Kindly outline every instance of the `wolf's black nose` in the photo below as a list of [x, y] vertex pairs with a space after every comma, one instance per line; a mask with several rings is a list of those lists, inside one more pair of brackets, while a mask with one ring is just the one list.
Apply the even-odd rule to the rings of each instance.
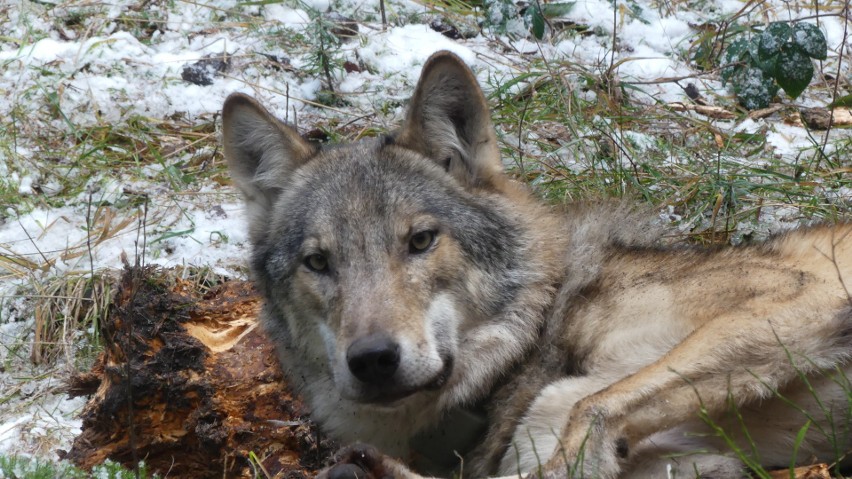
[[374, 334], [357, 340], [347, 349], [347, 360], [350, 371], [360, 381], [370, 384], [388, 383], [398, 368], [400, 360], [399, 345], [384, 334]]

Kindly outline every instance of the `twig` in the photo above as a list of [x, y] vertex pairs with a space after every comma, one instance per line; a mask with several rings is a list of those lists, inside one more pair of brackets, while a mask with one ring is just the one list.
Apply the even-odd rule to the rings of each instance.
[[613, 2], [613, 12], [612, 35], [612, 43], [610, 59], [610, 65], [607, 71], [607, 80], [609, 84], [609, 78], [612, 73], [615, 63], [616, 47], [617, 37], [616, 33], [617, 27], [617, 14], [618, 8], [617, 2]]
[[[837, 100], [837, 95], [840, 79], [844, 75], [841, 75], [841, 69], [843, 58], [843, 53], [846, 43], [848, 35], [848, 20], [843, 22], [843, 40], [841, 43], [838, 54], [838, 60], [837, 73], [835, 76], [835, 80], [832, 93], [832, 103]], [[821, 154], [818, 158], [815, 169], [818, 169], [822, 158], [825, 154], [825, 151], [834, 121], [834, 114], [829, 115], [829, 119], [825, 134], [823, 138], [822, 146], [819, 150]], [[841, 13], [842, 13], [844, 17], [848, 17], [849, 9], [849, 3], [848, 1], [844, 3], [844, 8]]]
[[36, 250], [45, 262], [45, 268], [49, 268], [51, 264], [50, 260], [46, 256], [40, 249], [29, 233], [23, 225], [19, 219], [18, 224]]
[[[350, 116], [356, 116], [357, 113], [343, 109], [327, 105], [321, 103], [298, 97], [293, 96], [291, 95], [290, 97], [301, 102], [318, 108], [330, 110], [342, 114]], [[247, 85], [251, 86], [257, 90], [262, 90], [277, 94], [278, 95], [284, 95], [285, 93], [276, 89], [262, 86], [257, 83], [247, 81], [243, 78], [239, 78], [235, 76], [224, 73], [220, 73], [221, 77], [235, 80], [242, 81]]]
[[518, 130], [518, 161], [520, 169], [522, 175], [526, 175], [523, 158], [524, 158], [523, 139], [523, 128], [526, 115], [528, 110], [529, 104], [531, 102], [534, 95], [534, 91], [529, 95], [528, 94], [527, 99], [524, 103], [524, 107], [522, 111], [519, 119]]
[[694, 112], [713, 118], [727, 120], [737, 118], [735, 114], [720, 107], [705, 105], [692, 104], [680, 102], [666, 103], [666, 107], [674, 111], [696, 111]]

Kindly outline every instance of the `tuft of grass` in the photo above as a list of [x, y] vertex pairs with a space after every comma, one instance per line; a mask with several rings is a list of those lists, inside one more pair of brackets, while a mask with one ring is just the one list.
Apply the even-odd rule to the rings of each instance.
[[[735, 399], [729, 390], [727, 401], [730, 413], [734, 416], [747, 445], [749, 449], [745, 449], [735, 438], [732, 432], [719, 425], [713, 418], [702, 401], [699, 410], [699, 418], [705, 422], [711, 429], [715, 435], [722, 439], [726, 445], [753, 475], [761, 479], [770, 479], [770, 473], [761, 465], [757, 450], [757, 446], [752, 439], [745, 424]], [[798, 450], [798, 443], [793, 448]]]
[[[30, 360], [35, 364], [53, 364], [60, 356], [70, 363], [82, 368], [88, 367], [95, 354], [101, 350], [100, 323], [109, 313], [116, 277], [114, 272], [75, 273], [50, 279], [32, 298], [36, 299], [34, 332]], [[182, 266], [173, 268], [169, 276], [173, 282], [181, 282], [181, 287], [205, 294], [226, 281], [228, 277], [218, 273], [209, 267]], [[80, 341], [82, 335], [86, 340]]]
[[[36, 302], [35, 311], [34, 337], [32, 346], [31, 359], [34, 364], [51, 364], [61, 353], [72, 365], [76, 359], [91, 359], [100, 348], [100, 321], [106, 317], [109, 311], [115, 277], [106, 273], [91, 274], [77, 274], [52, 279], [37, 292], [40, 300]], [[80, 341], [79, 335], [84, 335], [88, 340]]]

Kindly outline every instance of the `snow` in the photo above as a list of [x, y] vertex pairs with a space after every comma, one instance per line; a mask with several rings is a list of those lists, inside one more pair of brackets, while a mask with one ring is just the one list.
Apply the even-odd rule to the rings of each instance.
[[[613, 3], [609, 0], [580, 0], [562, 20], [589, 27], [590, 35], [561, 35], [551, 43], [486, 32], [468, 40], [451, 40], [428, 27], [431, 13], [426, 5], [402, 0], [388, 0], [388, 12], [401, 20], [385, 28], [379, 23], [378, 2], [313, 0], [243, 6], [236, 0], [146, 3], [146, 13], [155, 29], [146, 39], [136, 38], [130, 28], [142, 28], [121, 18], [140, 14], [132, 9], [138, 2], [117, 0], [88, 6], [62, 2], [57, 7], [35, 2], [14, 2], [14, 6], [0, 6], [0, 118], [5, 126], [14, 111], [21, 131], [67, 131], [70, 124], [78, 128], [180, 117], [189, 121], [214, 119], [227, 95], [238, 90], [258, 97], [276, 116], [292, 121], [339, 114], [343, 122], [368, 113], [382, 126], [395, 124], [427, 58], [436, 51], [448, 49], [470, 64], [486, 89], [524, 72], [530, 58], [571, 61], [590, 72], [602, 73], [615, 64], [615, 75], [625, 82], [639, 82], [631, 99], [649, 104], [684, 100], [683, 89], [676, 82], [656, 80], [699, 74], [685, 59], [697, 34], [694, 27], [740, 11], [743, 2], [731, 0], [713, 3], [708, 11], [689, 11], [683, 2], [665, 7], [649, 0]], [[38, 142], [21, 137], [9, 151], [0, 148], [0, 178], [20, 195], [39, 199], [35, 208], [20, 215], [12, 206], [0, 206], [0, 257], [22, 258], [44, 267], [31, 272], [0, 265], [0, 345], [0, 363], [13, 359], [18, 368], [33, 367], [33, 377], [46, 372], [10, 356], [12, 343], [31, 341], [32, 317], [31, 285], [59, 275], [120, 268], [122, 256], [168, 267], [179, 265], [211, 266], [217, 273], [243, 277], [247, 254], [246, 228], [241, 200], [231, 187], [212, 182], [182, 192], [160, 181], [168, 168], [177, 168], [188, 157], [179, 153], [158, 162], [132, 166], [132, 147], [117, 143], [110, 148], [129, 157], [127, 171], [108, 172], [91, 180], [61, 206], [45, 199], [61, 192], [51, 167], [38, 167], [49, 152]], [[65, 449], [81, 424], [75, 417], [84, 402], [62, 398], [56, 377], [27, 382], [0, 367], [0, 453], [28, 453], [54, 458], [38, 444]], [[314, 13], [337, 10], [360, 21], [359, 37], [340, 46], [341, 57], [365, 67], [352, 73], [334, 72], [349, 105], [334, 110], [312, 107], [325, 78], [308, 71], [310, 52], [292, 50], [289, 39], [305, 34]], [[794, 164], [803, 151], [813, 147], [813, 135], [797, 125], [746, 119], [739, 122], [713, 122], [724, 133], [766, 131], [767, 143], [777, 157]], [[181, 80], [182, 68], [210, 55], [231, 57], [233, 67], [204, 87]], [[839, 16], [823, 16], [818, 23], [829, 44], [828, 72], [844, 40], [844, 27]], [[4, 393], [29, 384], [48, 398], [30, 405], [27, 398], [3, 403]], [[127, 190], [146, 194], [148, 215], [114, 206], [127, 199]], [[560, 155], [568, 168], [580, 170], [575, 138], [565, 138]], [[796, 209], [766, 206], [763, 215], [785, 228]], [[88, 224], [99, 218], [111, 226], [109, 237], [87, 241]], [[262, 67], [258, 53], [289, 59], [293, 71]], [[639, 152], [654, 146], [654, 138], [638, 132], [625, 132]], [[780, 0], [769, 0], [761, 11], [786, 16], [791, 7]], [[723, 91], [717, 76], [707, 75], [696, 81], [709, 91]], [[76, 29], [61, 25], [70, 13], [79, 13], [84, 27]], [[826, 194], [834, 201], [852, 201], [849, 187]], [[42, 121], [49, 104], [62, 113]], [[386, 100], [391, 106], [384, 117], [375, 113]], [[803, 104], [825, 104], [825, 100], [805, 96]], [[671, 208], [660, 215], [679, 222], [680, 218]], [[246, 21], [263, 20], [261, 27], [244, 27]], [[812, 16], [811, 10], [801, 9], [793, 17]], [[593, 101], [594, 90], [577, 93]], [[612, 31], [616, 30], [618, 47], [613, 52]], [[631, 6], [638, 6], [642, 14], [631, 14]], [[834, 131], [832, 139], [848, 134]]]
[[[53, 448], [67, 445], [80, 430], [82, 423], [77, 417], [85, 402], [85, 398], [69, 399], [61, 390], [64, 384], [63, 374], [37, 375], [37, 368], [21, 364], [17, 374], [23, 377], [31, 376], [28, 381], [18, 381], [9, 374], [0, 374], [0, 390], [4, 395], [16, 392], [19, 400], [6, 403], [0, 413], [0, 454], [21, 454], [28, 456], [55, 458]], [[29, 322], [21, 321], [12, 323], [0, 324], [0, 343], [9, 346], [25, 342], [32, 334]], [[8, 348], [0, 348], [0, 363], [9, 366], [20, 362], [20, 358]], [[0, 310], [4, 317], [11, 308], [24, 308], [19, 299], [12, 304], [0, 301]]]
[[301, 9], [287, 7], [282, 4], [271, 4], [265, 6], [263, 10], [263, 17], [268, 20], [280, 22], [284, 27], [296, 30], [302, 29], [311, 21], [308, 13]]
[[581, 24], [588, 25], [594, 29], [596, 28], [606, 32], [611, 32], [613, 23], [613, 14], [614, 12], [612, 3], [606, 0], [581, 0], [576, 2], [573, 9], [565, 16], [566, 19]]
[[471, 49], [453, 41], [424, 25], [413, 24], [389, 29], [386, 33], [381, 33], [372, 37], [364, 48], [360, 50], [363, 59], [372, 66], [387, 76], [400, 76], [413, 83], [419, 75], [419, 69], [430, 55], [440, 50], [448, 50], [455, 53], [472, 66], [477, 66], [476, 57]]

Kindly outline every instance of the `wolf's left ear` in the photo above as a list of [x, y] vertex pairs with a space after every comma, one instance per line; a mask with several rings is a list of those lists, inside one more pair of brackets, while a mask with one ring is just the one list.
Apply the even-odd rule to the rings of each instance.
[[495, 134], [486, 100], [472, 71], [459, 57], [448, 51], [434, 53], [425, 63], [404, 123], [394, 142], [399, 145], [417, 151], [434, 160], [464, 185], [471, 187], [491, 187], [503, 177], [503, 168]]

